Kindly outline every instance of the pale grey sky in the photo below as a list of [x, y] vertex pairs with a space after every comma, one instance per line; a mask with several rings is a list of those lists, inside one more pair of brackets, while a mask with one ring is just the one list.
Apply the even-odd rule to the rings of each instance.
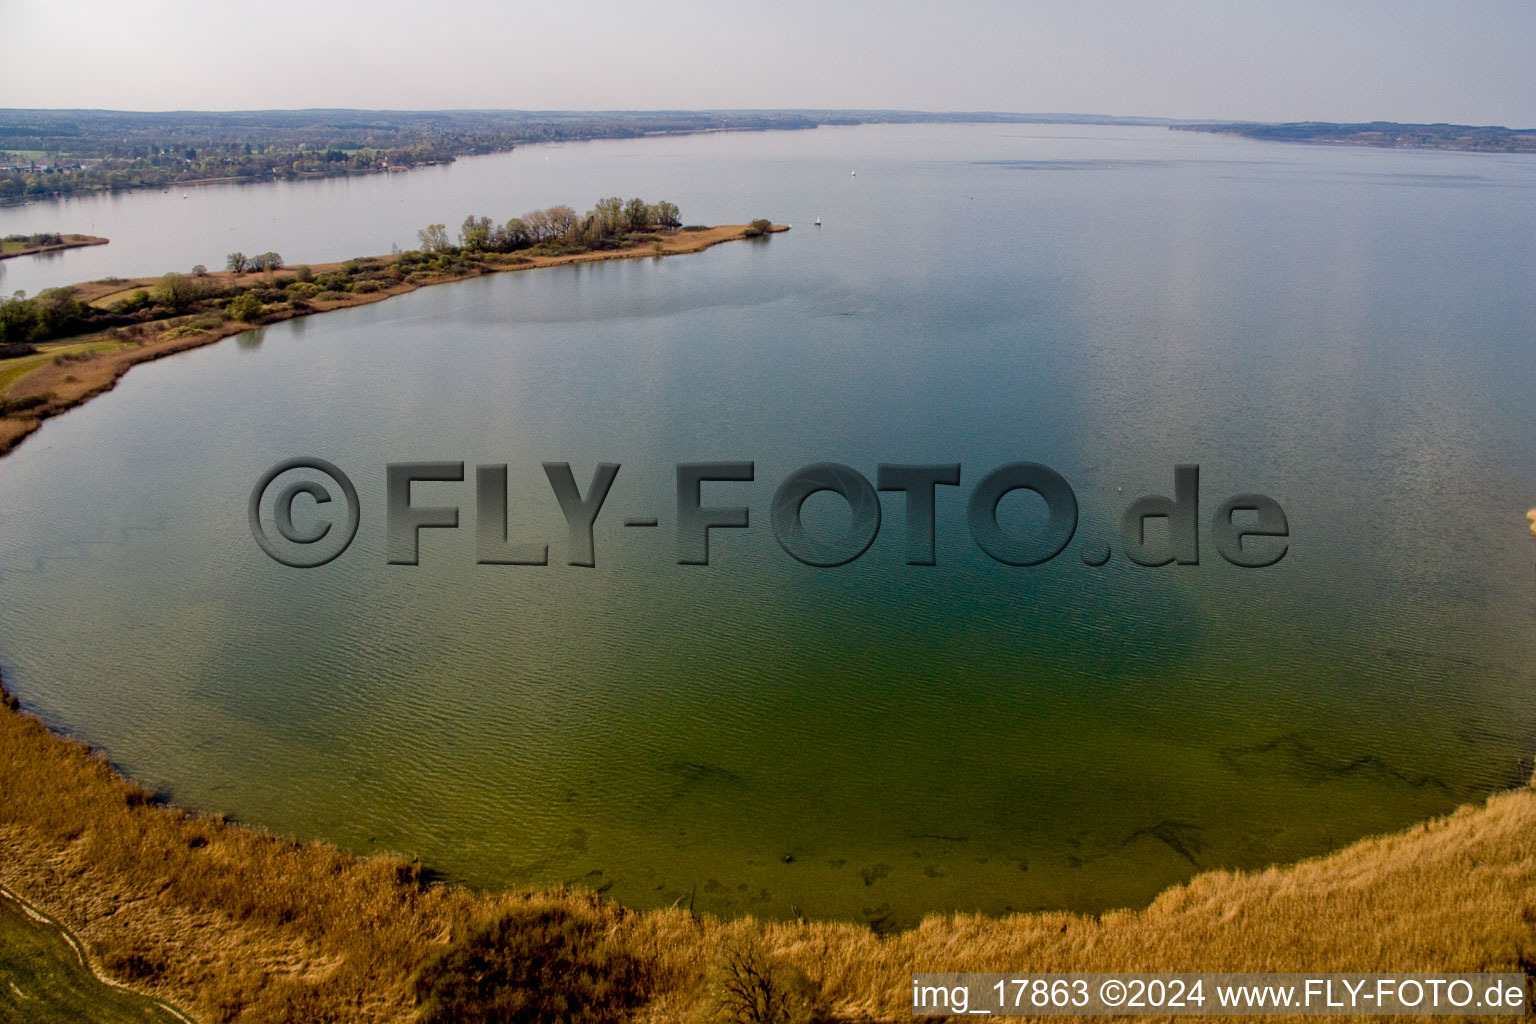
[[833, 107], [1055, 111], [1265, 120], [1353, 120], [1446, 121], [1536, 128], [1536, 4], [1528, 0], [1301, 0], [1138, 2], [955, 0], [815, 0], [366, 0], [134, 0], [0, 0], [0, 106], [136, 109], [243, 109], [308, 107], [593, 109]]

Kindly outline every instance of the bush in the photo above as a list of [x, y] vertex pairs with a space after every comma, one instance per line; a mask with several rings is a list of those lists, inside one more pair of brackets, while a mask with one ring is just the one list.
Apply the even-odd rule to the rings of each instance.
[[117, 311], [128, 313], [135, 312], [149, 307], [152, 302], [148, 290], [140, 289], [135, 291], [125, 298], [113, 304], [113, 308]]
[[515, 909], [471, 930], [422, 967], [415, 982], [422, 1024], [540, 1024], [551, 1021], [584, 1024], [624, 1020], [642, 998], [644, 978], [640, 963], [616, 946], [596, 920], [559, 907]]
[[242, 322], [253, 323], [260, 314], [262, 309], [262, 303], [254, 294], [247, 292], [237, 296], [229, 302], [226, 308], [231, 318]]
[[759, 941], [750, 936], [726, 943], [709, 972], [702, 1018], [712, 1024], [808, 1024], [825, 1018], [820, 996], [814, 985], [796, 968], [771, 958]]
[[198, 336], [204, 333], [204, 329], [191, 324], [181, 324], [169, 328], [160, 333], [159, 338], [163, 340], [178, 340], [191, 337]]
[[745, 237], [757, 237], [765, 235], [771, 231], [772, 225], [771, 220], [760, 218], [751, 222], [744, 231]]
[[0, 399], [0, 417], [30, 410], [42, 405], [47, 401], [50, 396], [38, 395], [27, 396], [27, 397], [10, 400]]

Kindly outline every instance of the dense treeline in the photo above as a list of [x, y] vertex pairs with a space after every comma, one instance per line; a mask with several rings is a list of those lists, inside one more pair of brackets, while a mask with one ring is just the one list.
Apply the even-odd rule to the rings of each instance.
[[0, 243], [14, 243], [26, 248], [63, 244], [62, 234], [45, 232], [25, 235], [21, 234], [9, 234], [0, 239]]
[[182, 182], [224, 178], [263, 179], [356, 174], [452, 161], [457, 156], [506, 151], [524, 143], [634, 137], [660, 133], [814, 127], [816, 121], [800, 115], [765, 113], [659, 112], [655, 113], [279, 111], [214, 113], [153, 113], [96, 111], [0, 110], [0, 202], [49, 195], [140, 187], [162, 187]]
[[15, 200], [48, 195], [157, 186], [212, 179], [286, 178], [360, 173], [452, 161], [453, 155], [448, 150], [430, 146], [415, 146], [387, 150], [363, 149], [288, 150], [275, 146], [255, 147], [247, 143], [175, 150], [160, 146], [133, 146], [126, 155], [83, 158], [73, 155], [39, 160], [34, 154], [22, 161], [23, 153], [0, 153], [0, 200]]
[[490, 217], [469, 215], [460, 227], [457, 246], [451, 241], [444, 224], [432, 224], [417, 233], [422, 252], [445, 253], [457, 251], [507, 253], [538, 247], [560, 246], [561, 252], [617, 247], [639, 234], [679, 228], [682, 223], [678, 206], [666, 201], [651, 204], [638, 197], [626, 201], [619, 197], [602, 198], [586, 215], [578, 215], [571, 207], [562, 205], [532, 211], [498, 226]]

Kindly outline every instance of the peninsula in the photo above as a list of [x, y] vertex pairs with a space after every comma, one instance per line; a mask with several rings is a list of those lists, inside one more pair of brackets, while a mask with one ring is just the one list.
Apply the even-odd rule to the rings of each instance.
[[589, 262], [695, 253], [727, 241], [757, 238], [789, 230], [766, 219], [736, 225], [683, 227], [673, 204], [609, 198], [582, 217], [566, 205], [531, 212], [498, 226], [488, 218], [467, 217], [455, 242], [440, 223], [419, 232], [421, 249], [325, 264], [286, 266], [279, 254], [229, 254], [225, 270], [166, 274], [157, 278], [109, 279], [45, 291], [35, 297], [0, 300], [0, 455], [11, 449], [46, 420], [108, 389], [133, 365], [191, 349], [255, 327], [301, 316], [375, 302], [421, 288], [487, 274]]
[[39, 233], [28, 235], [12, 234], [0, 239], [0, 259], [5, 259], [73, 248], [107, 244], [109, 239], [102, 237], [80, 234]]

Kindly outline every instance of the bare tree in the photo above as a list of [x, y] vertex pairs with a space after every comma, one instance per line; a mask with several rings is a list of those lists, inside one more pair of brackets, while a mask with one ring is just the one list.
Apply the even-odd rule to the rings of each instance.
[[447, 234], [445, 225], [440, 223], [431, 225], [418, 231], [418, 239], [423, 251], [432, 252], [445, 252], [452, 248], [451, 242]]

